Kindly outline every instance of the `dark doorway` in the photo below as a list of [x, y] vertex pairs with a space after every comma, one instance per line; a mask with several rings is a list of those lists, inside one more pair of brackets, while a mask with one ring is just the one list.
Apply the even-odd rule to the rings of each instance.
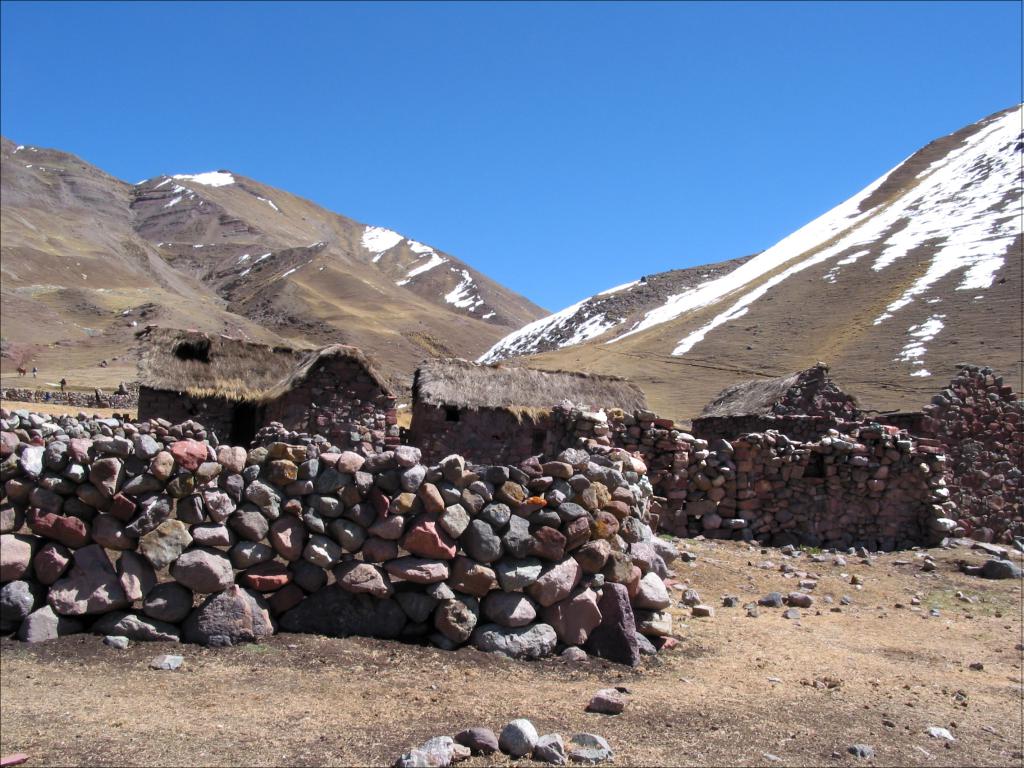
[[458, 408], [454, 406], [444, 406], [445, 416], [445, 422], [460, 422], [460, 413]]
[[244, 402], [235, 405], [233, 410], [230, 437], [229, 441], [230, 445], [248, 447], [254, 439], [257, 430], [258, 410], [256, 404]]

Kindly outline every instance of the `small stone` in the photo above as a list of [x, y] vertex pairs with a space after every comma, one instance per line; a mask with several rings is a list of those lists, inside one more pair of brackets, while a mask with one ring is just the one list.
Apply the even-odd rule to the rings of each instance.
[[814, 601], [812, 596], [801, 592], [790, 592], [787, 598], [788, 605], [799, 608], [810, 608], [813, 604]]
[[81, 621], [55, 613], [51, 606], [47, 605], [32, 613], [23, 620], [18, 630], [18, 640], [30, 643], [40, 642], [55, 639], [62, 636], [84, 632], [85, 626]]
[[274, 628], [268, 605], [263, 597], [258, 593], [233, 585], [224, 591], [213, 594], [199, 607], [193, 610], [182, 626], [183, 637], [186, 641], [214, 647], [229, 646], [244, 642], [255, 642], [274, 633]]
[[545, 567], [537, 581], [527, 587], [526, 591], [542, 606], [547, 607], [566, 598], [579, 582], [582, 576], [582, 570], [576, 560], [571, 557], [559, 563]]
[[533, 759], [538, 761], [555, 765], [566, 765], [565, 745], [560, 735], [556, 734], [549, 734], [540, 737], [537, 742], [533, 750]]
[[574, 734], [569, 743], [569, 759], [574, 762], [589, 764], [595, 764], [612, 760], [613, 751], [605, 739], [595, 734]]
[[783, 612], [782, 617], [785, 619], [793, 619], [791, 620], [799, 619], [801, 615], [799, 610], [795, 608], [790, 608]]
[[586, 661], [588, 658], [588, 654], [583, 649], [576, 646], [569, 646], [560, 654], [561, 658], [570, 663], [580, 663]]
[[772, 592], [758, 600], [758, 605], [766, 607], [783, 607], [784, 603], [782, 594], [777, 592]]
[[872, 746], [864, 744], [853, 744], [846, 749], [848, 753], [858, 758], [866, 759], [870, 759], [875, 756], [875, 752]]
[[499, 737], [499, 746], [501, 751], [515, 758], [522, 757], [530, 754], [536, 745], [539, 737], [536, 729], [528, 719], [516, 719], [507, 724], [502, 730]]
[[508, 628], [495, 624], [487, 624], [477, 627], [472, 636], [472, 643], [480, 650], [486, 652], [497, 652], [517, 659], [537, 659], [552, 653], [557, 643], [557, 636], [551, 625], [536, 623], [525, 627]]
[[969, 669], [976, 671], [984, 671], [984, 664], [981, 662], [974, 662], [969, 665]]
[[537, 614], [535, 606], [527, 596], [521, 593], [496, 590], [488, 594], [484, 600], [482, 606], [483, 613], [488, 619], [505, 627], [516, 627], [527, 626], [535, 619]]
[[143, 612], [146, 616], [161, 621], [175, 624], [184, 620], [193, 607], [193, 592], [176, 582], [165, 582], [154, 587], [145, 598], [143, 605]]
[[11, 534], [5, 534], [0, 537], [0, 581], [7, 582], [20, 579], [28, 573], [31, 565], [34, 539], [28, 536]]
[[586, 707], [586, 711], [604, 714], [615, 715], [622, 713], [627, 705], [629, 698], [614, 688], [606, 688], [598, 691], [592, 698]]
[[179, 630], [175, 625], [121, 611], [104, 614], [91, 626], [91, 631], [95, 634], [122, 636], [132, 640], [141, 641], [163, 641], [178, 642], [180, 638]]
[[668, 607], [671, 603], [662, 578], [652, 571], [641, 578], [636, 595], [633, 599], [633, 605], [637, 608], [652, 610], [661, 610]]
[[128, 637], [122, 636], [108, 635], [104, 637], [103, 642], [108, 646], [118, 650], [125, 650], [129, 647], [130, 641]]
[[156, 570], [168, 567], [176, 560], [192, 541], [192, 537], [187, 526], [179, 520], [171, 520], [164, 521], [152, 531], [141, 537], [136, 550], [149, 560]]
[[932, 738], [943, 739], [950, 741], [954, 741], [956, 740], [952, 733], [948, 729], [940, 727], [933, 726], [926, 729], [925, 733]]
[[177, 560], [171, 570], [173, 577], [182, 585], [197, 593], [206, 594], [217, 592], [229, 588], [234, 582], [234, 572], [230, 560], [218, 550], [192, 549], [182, 554]]
[[696, 605], [692, 607], [692, 616], [696, 618], [714, 618], [714, 607], [707, 605]]
[[184, 658], [179, 655], [162, 654], [154, 658], [150, 663], [150, 669], [157, 670], [165, 670], [170, 671], [179, 669], [184, 664]]
[[407, 556], [386, 562], [385, 570], [392, 576], [398, 579], [419, 584], [431, 584], [445, 581], [449, 576], [450, 571], [448, 563], [442, 560], [434, 560], [421, 557]]
[[72, 566], [68, 574], [59, 580], [49, 590], [48, 601], [57, 613], [74, 616], [89, 614], [99, 614], [126, 607], [130, 602], [105, 551], [96, 543], [81, 548], [74, 553]]
[[488, 755], [493, 753], [498, 750], [499, 746], [497, 738], [493, 731], [487, 728], [479, 727], [475, 727], [459, 732], [454, 738], [455, 742], [469, 748], [474, 755]]

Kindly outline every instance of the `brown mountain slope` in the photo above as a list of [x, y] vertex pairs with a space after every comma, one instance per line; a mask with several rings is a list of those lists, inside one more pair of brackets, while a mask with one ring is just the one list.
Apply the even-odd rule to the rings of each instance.
[[[1021, 374], [1022, 265], [1021, 192], [1022, 111], [1015, 106], [932, 143], [854, 197], [738, 267], [605, 326], [590, 340], [527, 358], [531, 364], [551, 368], [573, 368], [626, 375], [642, 385], [655, 409], [677, 418], [693, 418], [723, 387], [746, 379], [780, 375], [822, 360], [829, 363], [837, 380], [860, 399], [866, 408], [880, 410], [919, 408], [951, 378], [959, 361], [990, 365], [1019, 385]], [[489, 354], [527, 343], [545, 348], [543, 338], [524, 341], [522, 331], [501, 341]]]
[[[124, 354], [138, 325], [151, 323], [194, 328], [271, 342], [302, 344], [350, 343], [370, 351], [397, 380], [408, 379], [416, 362], [438, 354], [475, 357], [503, 335], [543, 314], [542, 310], [453, 257], [386, 230], [357, 223], [293, 195], [225, 171], [151, 179], [131, 186], [65, 152], [16, 145], [2, 140], [2, 191], [0, 256], [3, 336], [7, 342], [34, 345], [35, 359], [45, 375], [90, 385], [134, 378], [134, 355]], [[95, 369], [102, 358], [115, 363], [110, 369]], [[14, 362], [4, 359], [5, 372]]]

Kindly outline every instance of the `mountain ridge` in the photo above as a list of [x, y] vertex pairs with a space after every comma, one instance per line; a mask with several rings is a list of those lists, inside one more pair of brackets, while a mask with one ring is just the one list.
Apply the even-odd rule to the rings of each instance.
[[[1020, 225], [1022, 108], [1016, 104], [928, 144], [861, 191], [737, 267], [597, 329], [591, 336], [563, 345], [546, 330], [554, 315], [533, 322], [531, 332], [515, 331], [480, 357], [489, 361], [514, 358], [543, 367], [576, 366], [602, 373], [619, 372], [644, 385], [655, 408], [678, 418], [690, 418], [723, 387], [745, 378], [782, 375], [822, 360], [831, 363], [837, 379], [857, 390], [870, 409], [920, 408], [955, 372], [955, 364], [964, 358], [994, 366], [1009, 377], [1020, 376], [1021, 360], [1012, 338], [1019, 338], [1022, 235]], [[567, 309], [582, 322], [558, 328], [568, 338], [591, 318], [598, 295]], [[997, 332], [985, 318], [991, 313], [1011, 328], [1009, 338]]]
[[[131, 184], [61, 150], [19, 145], [4, 137], [0, 143], [3, 166], [2, 237], [0, 241], [4, 338], [29, 346], [49, 370], [58, 364], [74, 373], [67, 378], [85, 383], [105, 379], [116, 372], [90, 370], [105, 359], [124, 379], [133, 379], [130, 329], [142, 322], [193, 328], [265, 342], [304, 346], [346, 342], [370, 350], [397, 379], [407, 378], [418, 361], [438, 354], [476, 356], [506, 332], [544, 314], [540, 308], [454, 256], [387, 229], [361, 223], [325, 209], [304, 198], [230, 171], [162, 175]], [[389, 233], [387, 247], [365, 236], [372, 232]]]

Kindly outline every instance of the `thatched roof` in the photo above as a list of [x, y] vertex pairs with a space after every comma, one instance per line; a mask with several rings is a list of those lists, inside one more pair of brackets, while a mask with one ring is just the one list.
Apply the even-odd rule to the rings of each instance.
[[[787, 404], [791, 389], [798, 386], [805, 390], [801, 400], [810, 401], [816, 392], [826, 390], [839, 391], [828, 376], [828, 367], [822, 363], [818, 363], [810, 368], [783, 377], [743, 382], [731, 386], [721, 391], [717, 397], [706, 406], [698, 418], [754, 416], [771, 416], [776, 414], [776, 404]], [[845, 395], [848, 400], [855, 402], [853, 396]], [[812, 391], [806, 392], [809, 387]]]
[[138, 374], [141, 386], [153, 389], [186, 393], [195, 397], [223, 397], [230, 400], [257, 402], [270, 401], [301, 384], [319, 362], [339, 357], [357, 361], [385, 393], [391, 393], [391, 386], [360, 349], [343, 345], [336, 345], [318, 349], [298, 349], [282, 346], [270, 346], [219, 335], [149, 326], [135, 335], [143, 342]]
[[444, 405], [468, 409], [490, 408], [516, 410], [549, 410], [563, 401], [592, 408], [619, 408], [628, 411], [647, 408], [645, 395], [636, 385], [622, 378], [577, 372], [551, 372], [521, 367], [475, 364], [462, 359], [431, 360], [417, 369], [413, 386], [413, 401], [439, 406]]

